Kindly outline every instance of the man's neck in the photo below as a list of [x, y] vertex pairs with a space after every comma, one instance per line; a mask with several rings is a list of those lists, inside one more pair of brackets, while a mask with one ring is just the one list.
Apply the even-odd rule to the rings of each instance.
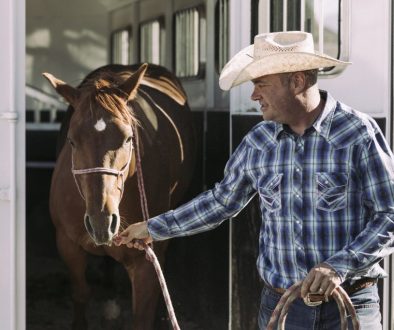
[[294, 118], [288, 125], [295, 133], [301, 136], [304, 134], [305, 130], [312, 126], [321, 113], [324, 108], [325, 104], [325, 100], [321, 97], [318, 89], [311, 91], [311, 93], [300, 98], [299, 107], [299, 111], [295, 114]]

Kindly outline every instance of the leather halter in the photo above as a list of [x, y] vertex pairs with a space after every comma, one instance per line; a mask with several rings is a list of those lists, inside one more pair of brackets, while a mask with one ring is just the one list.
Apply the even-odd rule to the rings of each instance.
[[122, 180], [122, 184], [120, 189], [121, 193], [120, 199], [122, 199], [123, 194], [124, 190], [124, 173], [129, 167], [131, 160], [133, 152], [133, 140], [130, 141], [130, 148], [129, 157], [127, 163], [119, 170], [106, 167], [98, 167], [82, 169], [74, 169], [74, 161], [73, 156], [71, 153], [72, 166], [71, 170], [78, 190], [83, 200], [86, 198], [84, 197], [76, 176], [78, 175], [87, 174], [99, 173], [111, 175], [115, 175], [119, 180], [119, 176]]

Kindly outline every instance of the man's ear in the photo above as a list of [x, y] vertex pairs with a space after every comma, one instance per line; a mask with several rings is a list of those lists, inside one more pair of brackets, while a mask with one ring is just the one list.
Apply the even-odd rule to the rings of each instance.
[[290, 81], [290, 87], [291, 89], [294, 93], [296, 95], [302, 92], [306, 89], [307, 85], [306, 76], [304, 72], [300, 71], [301, 72], [296, 72], [291, 74]]

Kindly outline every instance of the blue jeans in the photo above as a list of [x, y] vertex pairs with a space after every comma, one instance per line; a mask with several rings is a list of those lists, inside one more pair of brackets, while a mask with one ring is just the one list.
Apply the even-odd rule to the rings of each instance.
[[[303, 299], [296, 299], [291, 305], [286, 320], [285, 330], [333, 330], [340, 329], [340, 316], [336, 302], [333, 300], [315, 307], [310, 307], [304, 304]], [[360, 325], [360, 330], [382, 330], [378, 291], [376, 285], [372, 286], [358, 291], [350, 296], [353, 304], [356, 310]], [[258, 323], [259, 322], [259, 330], [265, 330], [274, 309], [282, 296], [267, 286], [262, 289]], [[353, 329], [350, 317], [348, 317], [348, 330]]]

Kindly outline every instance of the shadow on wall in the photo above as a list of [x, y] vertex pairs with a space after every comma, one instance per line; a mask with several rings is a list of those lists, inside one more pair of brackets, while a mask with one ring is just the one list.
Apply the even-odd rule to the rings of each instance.
[[26, 83], [54, 95], [53, 90], [45, 82], [41, 75], [42, 72], [51, 72], [61, 77], [66, 81], [76, 85], [88, 72], [109, 62], [107, 54], [108, 48], [108, 12], [106, 7], [96, 0], [87, 0], [83, 1], [71, 0], [66, 2], [58, 0], [48, 1], [30, 0], [26, 4]]

